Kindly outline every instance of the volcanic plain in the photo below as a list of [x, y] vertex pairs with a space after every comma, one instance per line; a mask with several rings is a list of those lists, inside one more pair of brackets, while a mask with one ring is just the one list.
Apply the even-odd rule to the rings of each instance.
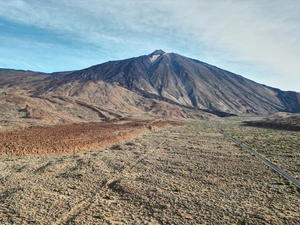
[[[22, 130], [1, 132], [0, 185], [0, 224], [179, 224], [300, 224], [300, 194], [298, 189], [279, 175], [271, 170], [254, 156], [247, 152], [220, 133], [207, 120], [187, 120], [183, 122], [120, 120], [120, 121], [47, 127], [27, 128]], [[300, 163], [300, 133], [295, 131], [273, 130], [265, 128], [250, 127], [241, 125], [242, 118], [217, 118], [213, 122], [221, 128], [281, 166], [299, 180]]]

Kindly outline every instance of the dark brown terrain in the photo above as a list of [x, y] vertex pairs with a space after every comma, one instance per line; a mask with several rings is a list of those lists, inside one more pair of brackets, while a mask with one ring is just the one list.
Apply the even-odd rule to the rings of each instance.
[[119, 142], [123, 142], [129, 139], [151, 130], [158, 129], [167, 126], [183, 125], [182, 123], [167, 121], [147, 121], [127, 119], [107, 122], [78, 124], [62, 125], [52, 126], [34, 127], [6, 132], [0, 132], [0, 156], [12, 156], [16, 155], [20, 156], [31, 155], [49, 154], [70, 153], [75, 153], [80, 151], [84, 151], [103, 148]]
[[261, 120], [251, 121], [245, 121], [244, 124], [250, 126], [264, 127], [266, 128], [279, 129], [296, 131], [300, 131], [300, 114], [286, 113], [278, 113], [268, 116], [268, 117]]

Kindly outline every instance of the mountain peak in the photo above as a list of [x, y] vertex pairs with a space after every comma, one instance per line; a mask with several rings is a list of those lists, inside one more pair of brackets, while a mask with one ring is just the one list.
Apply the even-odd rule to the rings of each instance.
[[156, 61], [161, 55], [165, 54], [166, 53], [162, 50], [156, 50], [153, 52], [149, 55], [148, 55], [150, 58], [150, 60], [152, 63]]
[[280, 111], [300, 112], [299, 97], [297, 93], [287, 93], [261, 85], [240, 76], [205, 63], [174, 53], [166, 53], [162, 50], [156, 50], [148, 55], [144, 55], [126, 60], [113, 61], [94, 66], [83, 70], [51, 76], [53, 80], [47, 88], [53, 90], [60, 86], [64, 89], [64, 84], [75, 81], [86, 82], [92, 81], [96, 82], [101, 81], [114, 84], [147, 98], [152, 98], [174, 103], [187, 107], [232, 113], [252, 113], [267, 114]]
[[160, 50], [156, 50], [150, 54], [149, 55], [150, 57], [154, 55], [161, 55], [165, 53], [163, 50], [159, 49]]

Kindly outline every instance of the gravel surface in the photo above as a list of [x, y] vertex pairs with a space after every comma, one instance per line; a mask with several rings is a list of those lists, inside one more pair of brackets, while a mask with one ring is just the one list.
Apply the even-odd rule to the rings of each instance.
[[207, 121], [193, 121], [182, 127], [169, 127], [159, 131], [155, 129], [136, 138], [115, 144], [109, 147], [93, 151], [80, 152], [71, 154], [27, 156], [0, 157], [0, 224], [157, 224], [300, 224], [299, 214], [300, 194], [295, 188], [261, 162], [216, 131]]

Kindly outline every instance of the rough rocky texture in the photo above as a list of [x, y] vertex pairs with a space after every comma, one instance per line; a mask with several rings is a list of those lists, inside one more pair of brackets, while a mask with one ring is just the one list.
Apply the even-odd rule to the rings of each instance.
[[117, 61], [112, 61], [91, 67], [83, 70], [71, 72], [66, 74], [57, 73], [52, 76], [49, 86], [50, 90], [75, 80], [84, 82], [101, 80], [109, 83], [113, 83], [150, 98], [155, 97], [170, 102], [188, 106], [217, 111], [223, 111], [231, 113], [249, 113], [268, 114], [274, 112], [283, 111], [300, 112], [300, 102], [299, 93], [295, 92], [287, 92], [256, 83], [241, 76], [205, 63], [173, 53], [166, 53], [161, 50], [158, 50], [148, 55]]
[[[162, 130], [149, 132], [138, 138], [98, 150], [65, 155], [48, 156], [12, 157], [1, 157], [0, 162], [0, 224], [160, 224], [300, 224], [299, 216], [300, 194], [295, 188], [250, 154], [242, 150], [215, 130], [210, 124], [204, 121], [194, 121], [183, 127], [173, 127]], [[227, 122], [223, 124], [225, 128], [235, 127]], [[224, 122], [218, 121], [219, 126]]]
[[35, 127], [19, 130], [0, 132], [0, 156], [27, 155], [49, 154], [68, 153], [72, 153], [101, 148], [105, 147], [114, 143], [126, 140], [153, 129], [174, 125], [182, 125], [182, 123], [171, 121], [144, 121], [140, 120], [125, 119], [107, 122], [79, 124]]
[[[215, 115], [205, 111], [192, 108], [183, 107], [154, 98], [146, 98], [125, 88], [102, 81], [90, 81], [86, 82], [74, 81], [47, 91], [40, 90], [49, 86], [49, 80], [45, 79], [51, 75], [20, 71], [4, 70], [3, 74], [0, 73], [0, 122], [1, 130], [9, 130], [35, 126], [54, 125], [80, 123], [99, 122], [130, 117], [146, 119], [161, 118], [192, 118], [194, 119], [215, 117]], [[218, 114], [217, 111], [212, 113]]]
[[250, 126], [264, 127], [268, 128], [279, 129], [287, 130], [300, 131], [300, 114], [288, 113], [278, 113], [268, 116], [268, 117], [261, 120], [253, 121], [245, 121], [244, 124]]
[[217, 116], [228, 116], [236, 114], [268, 114], [280, 111], [300, 112], [300, 93], [283, 91], [253, 82], [243, 77], [202, 62], [173, 53], [168, 53], [158, 50], [148, 55], [117, 61], [112, 61], [81, 70], [48, 74], [29, 71], [21, 71], [5, 69], [0, 69], [0, 123], [1, 129], [15, 129], [32, 126], [52, 125], [106, 121], [128, 117], [147, 118], [171, 118], [208, 119]]

